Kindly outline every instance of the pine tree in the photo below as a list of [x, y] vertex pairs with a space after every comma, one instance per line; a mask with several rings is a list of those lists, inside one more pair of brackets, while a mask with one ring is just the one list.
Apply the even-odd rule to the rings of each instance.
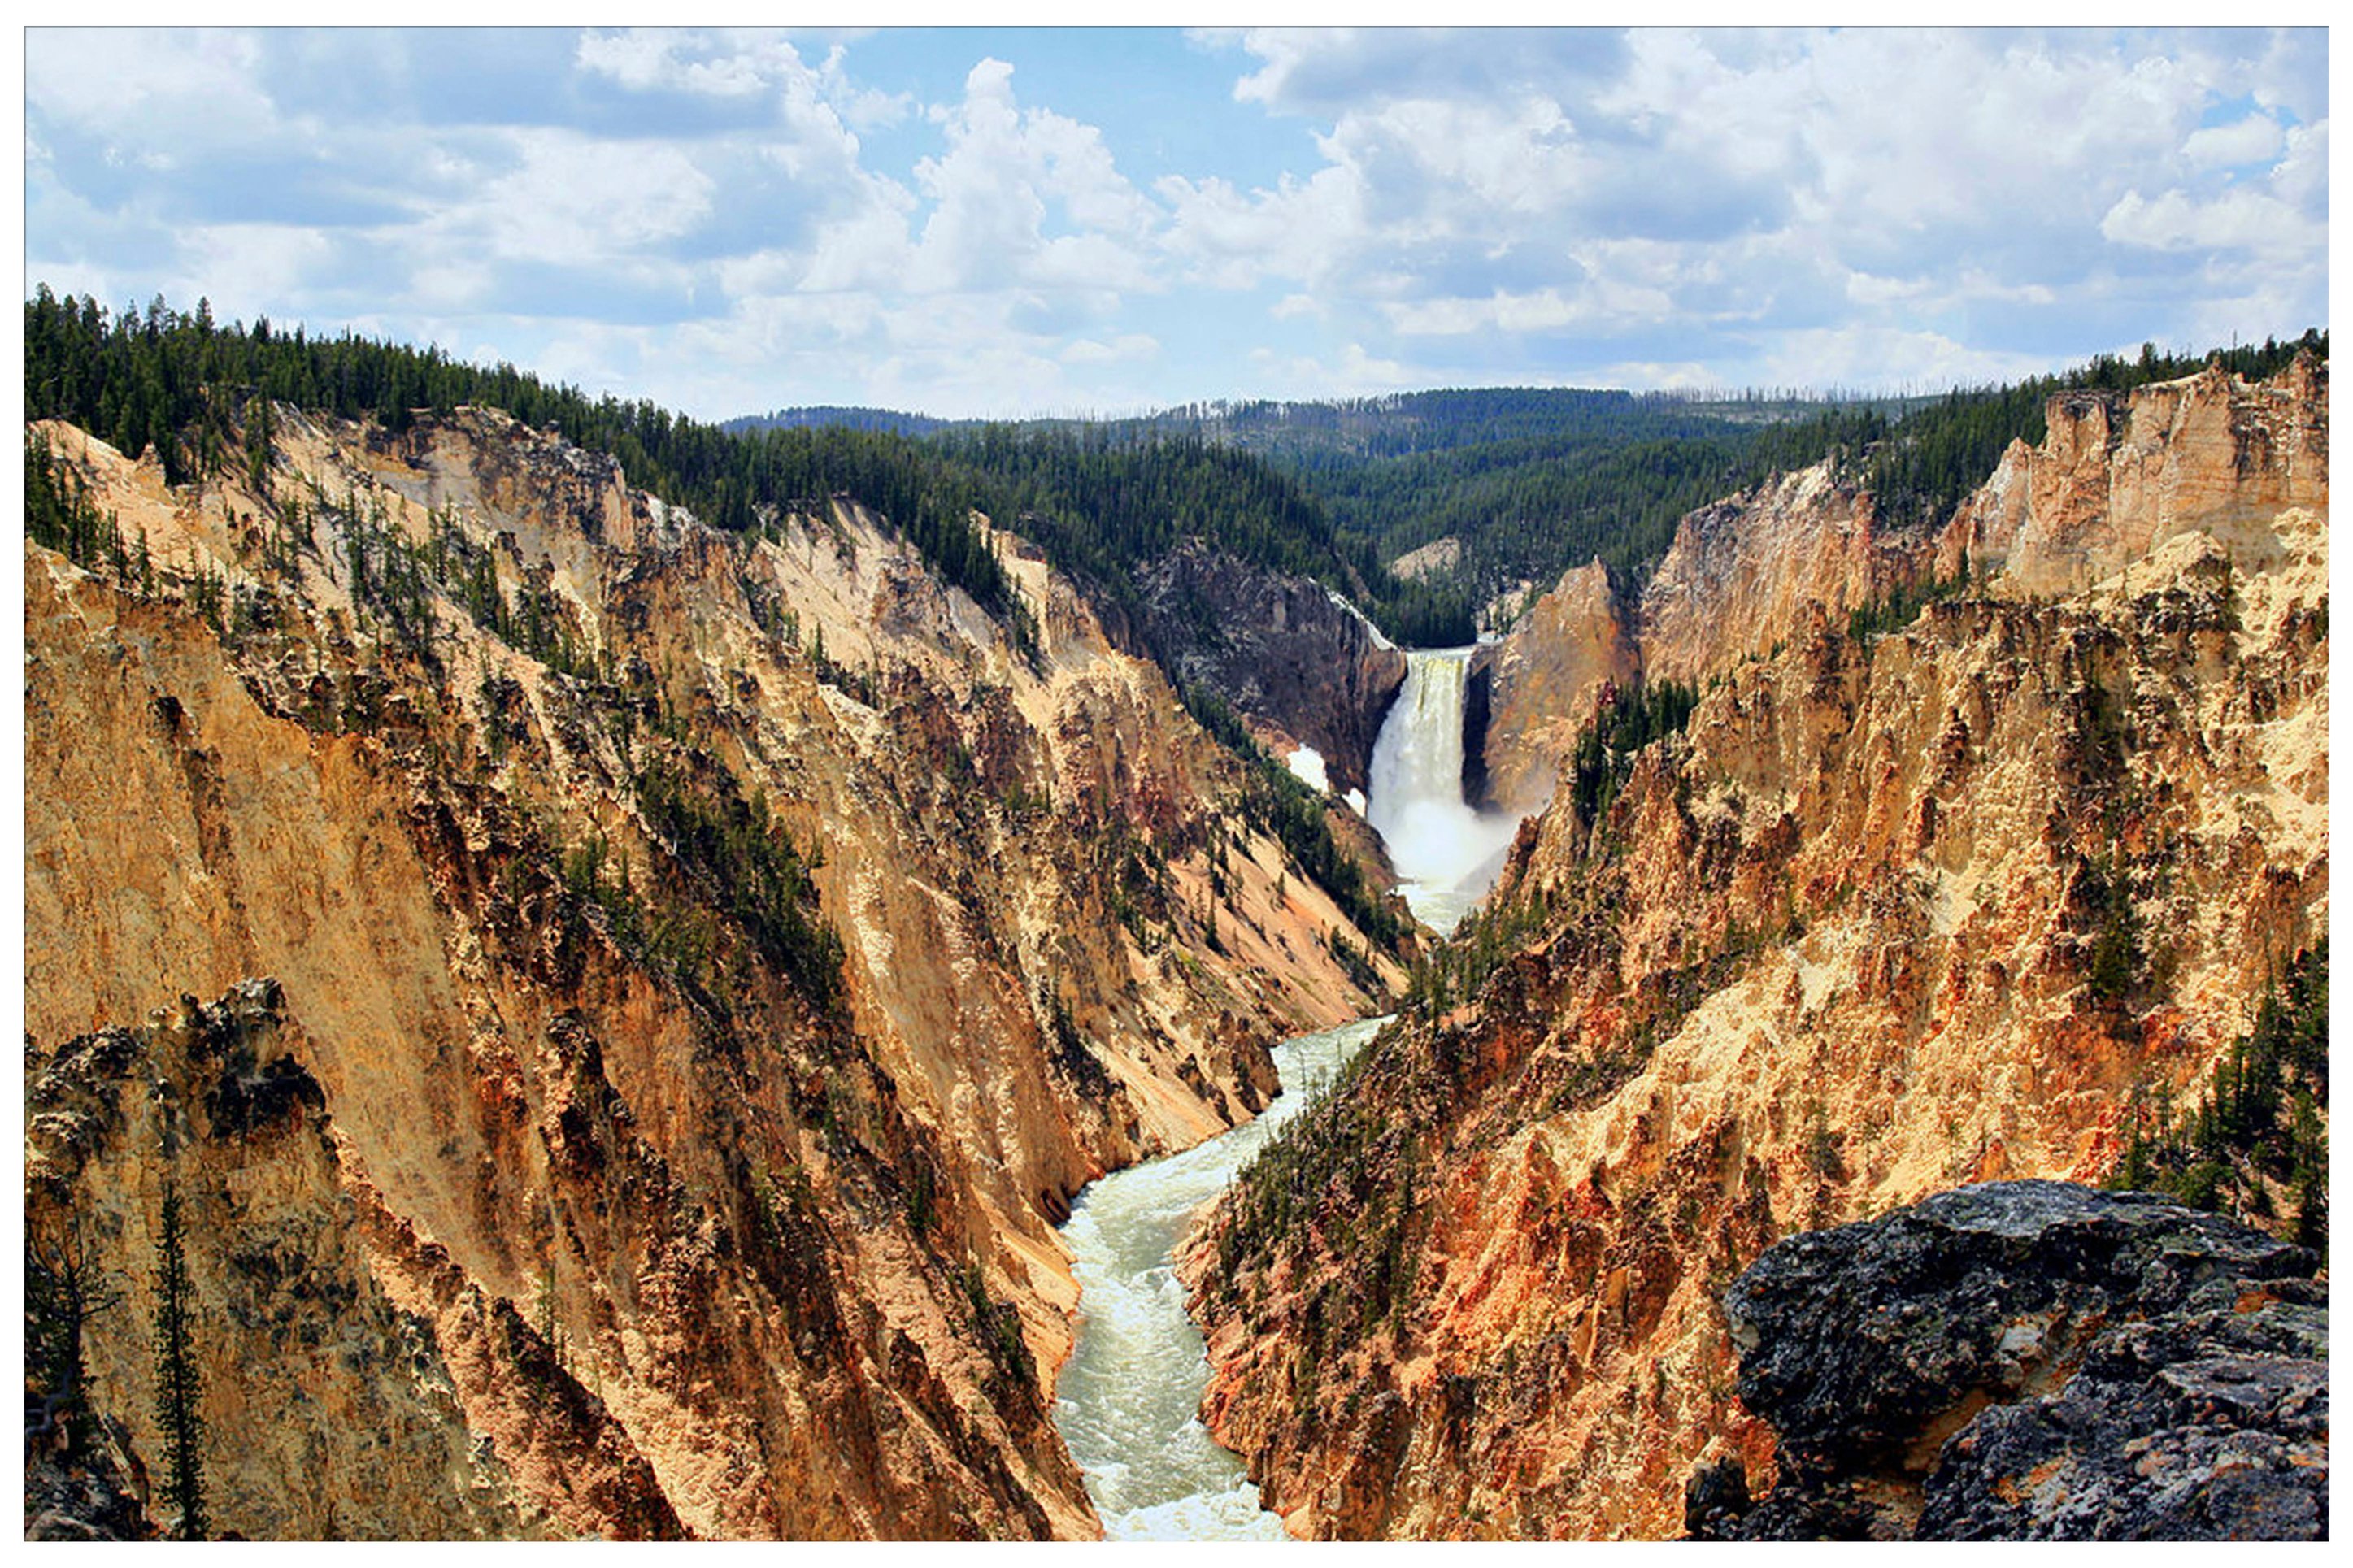
[[157, 1419], [164, 1436], [167, 1473], [165, 1493], [178, 1511], [177, 1535], [184, 1540], [203, 1539], [206, 1534], [202, 1464], [204, 1425], [198, 1408], [202, 1390], [193, 1349], [194, 1293], [185, 1265], [180, 1195], [174, 1182], [165, 1181], [158, 1247], [154, 1342], [157, 1364]]

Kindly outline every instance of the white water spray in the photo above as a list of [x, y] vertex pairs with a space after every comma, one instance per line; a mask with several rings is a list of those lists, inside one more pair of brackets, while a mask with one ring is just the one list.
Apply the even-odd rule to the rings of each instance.
[[1493, 884], [1519, 823], [1516, 816], [1475, 811], [1462, 797], [1464, 700], [1471, 647], [1408, 652], [1408, 675], [1382, 727], [1371, 760], [1368, 822], [1379, 833], [1402, 881], [1401, 890], [1419, 919], [1447, 934]]

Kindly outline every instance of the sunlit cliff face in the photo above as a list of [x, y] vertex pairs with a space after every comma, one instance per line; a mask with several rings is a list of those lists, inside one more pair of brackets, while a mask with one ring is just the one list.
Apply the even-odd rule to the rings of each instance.
[[[1702, 596], [1645, 646], [1702, 688], [1686, 726], [1633, 758], [1616, 798], [1594, 819], [1556, 797], [1492, 894], [1495, 952], [1460, 955], [1453, 988], [1384, 1037], [1279, 1182], [1243, 1183], [1185, 1258], [1215, 1365], [1205, 1410], [1293, 1527], [1314, 1536], [1671, 1537], [1682, 1532], [1683, 1482], [1704, 1456], [1737, 1455], [1760, 1485], [1772, 1478], [1772, 1436], [1731, 1400], [1736, 1358], [1716, 1304], [1728, 1282], [1774, 1239], [1996, 1176], [2106, 1177], [2139, 1099], [2187, 1104], [2287, 958], [2326, 935], [2328, 798], [2325, 369], [2306, 363], [2258, 387], [2211, 372], [2090, 409], [2055, 408], [2044, 447], [2017, 447], [1946, 533], [1880, 536], [1852, 493], [1780, 483], [1687, 524], [1661, 573]], [[1894, 631], [1850, 637], [1847, 584], [1953, 578], [1966, 551], [1973, 580]], [[1834, 535], [1868, 557], [1824, 559], [1808, 545]]]

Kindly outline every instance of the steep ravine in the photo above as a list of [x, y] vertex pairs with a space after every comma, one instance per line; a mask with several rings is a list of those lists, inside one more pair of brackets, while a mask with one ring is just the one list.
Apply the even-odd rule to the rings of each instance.
[[1286, 1042], [1274, 1052], [1282, 1091], [1254, 1121], [1191, 1149], [1105, 1176], [1082, 1193], [1065, 1228], [1084, 1290], [1078, 1344], [1060, 1383], [1057, 1420], [1086, 1473], [1112, 1539], [1281, 1540], [1281, 1521], [1265, 1511], [1235, 1456], [1214, 1442], [1196, 1416], [1208, 1371], [1173, 1266], [1173, 1252], [1198, 1212], [1269, 1140], [1330, 1083], [1380, 1025], [1368, 1019]]
[[[617, 467], [482, 409], [420, 419], [399, 437], [280, 408], [266, 494], [250, 476], [183, 487], [63, 426], [41, 432], [137, 549], [117, 566], [26, 545], [28, 1219], [32, 1244], [123, 1296], [85, 1324], [78, 1457], [115, 1452], [151, 1527], [166, 1526], [147, 1314], [164, 1184], [185, 1193], [215, 1528], [258, 1537], [309, 1534], [1093, 1535], [1098, 1522], [1048, 1411], [1075, 1291], [1053, 1226], [1092, 1175], [1247, 1121], [1275, 1089], [1267, 1046], [1373, 1007], [1331, 945], [1369, 946], [1251, 816], [1247, 772], [1187, 719], [1162, 671], [1112, 647], [1088, 605], [1011, 534], [994, 538], [1043, 633], [1035, 662], [876, 519], [840, 500], [731, 538], [622, 485]], [[224, 1119], [209, 1097], [244, 1051], [311, 1086], [269, 1119]], [[294, 1342], [350, 1347], [323, 1361], [283, 1360]]]
[[[1719, 1304], [1728, 1285], [1776, 1239], [1998, 1176], [2103, 1180], [2117, 1164], [2136, 1103], [2191, 1091], [2251, 1021], [2268, 979], [2326, 935], [2327, 914], [2327, 368], [2308, 359], [2261, 387], [2212, 373], [2118, 397], [2056, 403], [2042, 448], [2017, 447], [1947, 531], [1873, 543], [1867, 497], [1799, 479], [1689, 521], [1660, 577], [1690, 603], [1630, 623], [1645, 668], [1698, 680], [1699, 700], [1680, 731], [1609, 762], [1580, 802], [1567, 782], [1516, 844], [1494, 898], [1324, 1110], [1296, 1124], [1197, 1235], [1183, 1267], [1212, 1348], [1206, 1416], [1294, 1529], [1310, 1536], [1659, 1538], [1683, 1532], [1685, 1480], [1703, 1461], [1736, 1458], [1760, 1489], [1774, 1479], [1774, 1434], [1734, 1397], [1739, 1363]], [[1889, 583], [1956, 570], [1966, 549], [1972, 580], [1894, 631], [1852, 636], [1846, 611]]]

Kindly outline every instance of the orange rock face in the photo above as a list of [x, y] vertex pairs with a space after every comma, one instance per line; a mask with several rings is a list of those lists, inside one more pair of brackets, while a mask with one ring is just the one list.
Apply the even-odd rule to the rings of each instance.
[[[2056, 408], [2030, 493], [2075, 499], [1970, 539], [1988, 580], [1886, 636], [1851, 641], [1842, 608], [1892, 572], [1918, 570], [1913, 541], [1873, 556], [1867, 501], [1797, 478], [1709, 524], [1689, 523], [1645, 604], [1645, 664], [1705, 681], [1686, 731], [1638, 752], [1599, 821], [1558, 796], [1515, 847], [1482, 942], [1461, 944], [1442, 990], [1384, 1034], [1344, 1088], [1198, 1232], [1186, 1265], [1214, 1361], [1207, 1412], [1296, 1533], [1309, 1536], [1654, 1538], [1681, 1534], [1683, 1479], [1706, 1457], [1737, 1452], [1755, 1482], [1770, 1480], [1770, 1436], [1731, 1397], [1736, 1355], [1715, 1303], [1733, 1276], [1779, 1235], [1878, 1213], [1946, 1186], [2001, 1176], [2105, 1177], [2137, 1096], [2188, 1093], [2250, 1021], [2268, 978], [2327, 929], [2327, 520], [2312, 440], [2326, 441], [2326, 372], [2306, 363], [2263, 388], [2194, 380], [2144, 389], [2118, 408], [2131, 458]], [[2022, 468], [2016, 452], [1956, 528], [2000, 516]], [[2083, 542], [2062, 597], [2042, 578], [2061, 536]], [[1681, 584], [1686, 608], [1651, 604]]]
[[[462, 410], [398, 436], [280, 412], [269, 496], [233, 480], [180, 489], [68, 426], [43, 432], [149, 564], [90, 570], [26, 546], [27, 1075], [121, 1108], [98, 1154], [58, 1163], [33, 1138], [27, 1203], [44, 1245], [76, 1245], [132, 1296], [88, 1325], [90, 1404], [125, 1433], [126, 1472], [159, 1478], [144, 1286], [164, 1179], [189, 1193], [217, 1528], [250, 1534], [1091, 1535], [1098, 1524], [1049, 1414], [1075, 1291], [1052, 1224], [1070, 1193], [1106, 1167], [1195, 1142], [1251, 1115], [1273, 1088], [1266, 1045], [1369, 1007], [1327, 941], [1365, 942], [1243, 812], [1240, 766], [1191, 723], [1156, 668], [1113, 649], [1085, 603], [1012, 535], [992, 535], [1043, 632], [1034, 661], [876, 521], [843, 502], [729, 538], [624, 485], [617, 466], [484, 411]], [[264, 1034], [317, 1086], [319, 1103], [264, 1136], [162, 1137], [129, 1084], [88, 1070], [88, 1041], [126, 1028], [178, 1093], [212, 1083], [150, 1009], [226, 998], [259, 976], [274, 983]], [[319, 1288], [273, 1331], [285, 1284], [237, 1272], [261, 1235], [314, 1252]], [[289, 1334], [328, 1321], [352, 1356], [272, 1363]]]
[[1902, 572], [1907, 558], [1882, 537], [1869, 494], [1841, 480], [1832, 463], [1827, 461], [1798, 473], [1780, 476], [1741, 496], [1693, 513], [1679, 525], [1674, 541], [1641, 594], [1639, 607], [1639, 637], [1643, 670], [1652, 678], [1690, 681], [1749, 655], [1762, 656], [1800, 634], [1817, 613], [1837, 620], [1879, 595]]
[[2326, 513], [2327, 502], [2327, 366], [2307, 355], [2266, 384], [2248, 386], [2214, 366], [2191, 378], [2137, 389], [2129, 397], [2086, 392], [2053, 399], [2042, 447], [2014, 445], [1991, 481], [1954, 521], [1947, 549], [1965, 547], [2014, 594], [2056, 595], [2077, 592], [2151, 554], [2166, 539], [2192, 531], [2209, 535], [2240, 557], [2268, 552], [2267, 520], [2285, 508]]
[[1567, 574], [1528, 610], [1513, 634], [1474, 656], [1472, 681], [1485, 680], [1488, 693], [1482, 750], [1487, 799], [1501, 809], [1533, 813], [1550, 798], [1560, 760], [1572, 750], [1606, 688], [1630, 686], [1641, 667], [1640, 656], [1604, 567], [1598, 562]]

